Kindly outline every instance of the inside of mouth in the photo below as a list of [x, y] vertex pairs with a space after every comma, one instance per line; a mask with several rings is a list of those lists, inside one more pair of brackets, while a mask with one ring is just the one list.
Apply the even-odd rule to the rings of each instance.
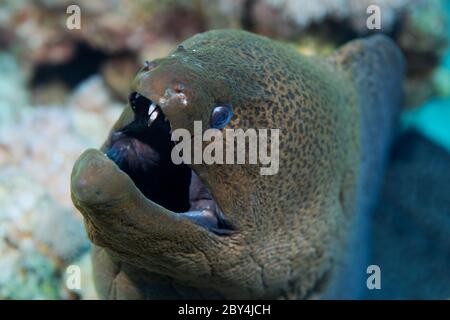
[[220, 208], [209, 191], [194, 171], [184, 163], [175, 165], [171, 159], [171, 153], [175, 143], [171, 139], [171, 128], [170, 123], [163, 113], [160, 107], [155, 103], [137, 92], [132, 92], [129, 97], [129, 102], [135, 116], [132, 122], [112, 134], [110, 143], [105, 154], [118, 165], [134, 182], [136, 186], [147, 198], [171, 211], [179, 213], [181, 217], [188, 219], [192, 222], [220, 235], [230, 234], [233, 230], [225, 218]]

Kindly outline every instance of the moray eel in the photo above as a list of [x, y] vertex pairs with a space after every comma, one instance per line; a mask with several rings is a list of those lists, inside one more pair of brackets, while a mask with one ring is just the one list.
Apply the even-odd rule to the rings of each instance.
[[[84, 152], [74, 165], [71, 180], [71, 192], [74, 205], [83, 214], [88, 235], [93, 244], [94, 279], [99, 296], [106, 299], [245, 298], [282, 298], [357, 297], [365, 283], [367, 244], [369, 240], [370, 214], [376, 198], [390, 141], [395, 132], [395, 122], [402, 100], [403, 58], [398, 48], [389, 38], [379, 35], [351, 42], [326, 57], [305, 57], [289, 46], [244, 31], [215, 30], [196, 35], [185, 41], [166, 57], [146, 63], [131, 85], [129, 102], [100, 150], [91, 149]], [[201, 121], [204, 129], [209, 128], [214, 107], [219, 104], [232, 106], [233, 117], [220, 129], [279, 128], [279, 172], [273, 175], [260, 175], [260, 165], [240, 164], [172, 164], [168, 151], [174, 146], [170, 138], [171, 129], [185, 128], [192, 133], [194, 120]]]

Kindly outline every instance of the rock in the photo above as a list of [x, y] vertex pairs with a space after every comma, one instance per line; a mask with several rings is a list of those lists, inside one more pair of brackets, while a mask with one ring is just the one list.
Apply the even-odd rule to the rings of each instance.
[[82, 82], [74, 91], [72, 95], [69, 100], [69, 105], [73, 106], [76, 111], [80, 110], [89, 112], [100, 113], [107, 110], [112, 101], [112, 100], [107, 88], [106, 87], [102, 78], [98, 75], [94, 75]]
[[102, 78], [98, 75], [94, 75], [86, 80], [75, 89], [73, 94], [68, 101], [71, 123], [78, 137], [83, 138], [92, 147], [99, 147], [106, 138], [109, 131], [109, 126], [117, 120], [124, 105], [112, 99], [112, 97]]
[[[126, 101], [128, 97], [130, 85], [140, 67], [137, 62], [136, 57], [129, 55], [120, 55], [110, 59], [102, 66], [101, 71], [102, 76], [107, 87], [110, 88], [117, 98], [123, 101]], [[151, 59], [151, 57], [147, 57], [145, 60]]]
[[407, 59], [407, 76], [405, 86], [405, 103], [407, 107], [418, 107], [431, 97], [438, 96], [445, 96], [448, 86], [449, 68], [441, 65], [448, 47], [450, 30], [449, 25], [448, 10], [445, 5], [445, 1], [437, 0], [435, 1], [418, 2], [415, 6], [409, 6], [404, 18], [399, 23], [396, 40], [403, 51]]
[[[38, 204], [51, 201], [42, 187], [31, 179], [28, 175], [18, 173], [13, 170], [6, 172], [3, 168], [0, 177], [0, 202], [2, 206], [0, 213], [0, 270], [0, 299], [58, 299], [58, 279], [54, 276], [58, 268], [56, 260], [47, 255], [45, 251], [33, 237], [33, 231], [35, 220], [39, 218], [35, 209]], [[38, 212], [43, 216], [47, 212]]]
[[[284, 20], [292, 21], [297, 27], [297, 29], [305, 29], [310, 25], [322, 23], [328, 19], [349, 23], [353, 30], [359, 33], [367, 33], [366, 21], [368, 16], [366, 9], [371, 5], [376, 5], [380, 7], [381, 13], [381, 21], [382, 29], [386, 32], [390, 31], [401, 13], [403, 13], [406, 7], [411, 5], [411, 1], [405, 0], [338, 0], [334, 1], [322, 0], [311, 1], [305, 0], [264, 0], [258, 2], [266, 4], [275, 9], [285, 18]], [[260, 13], [261, 21], [263, 17]]]
[[0, 52], [0, 75], [8, 75], [0, 77], [0, 128], [9, 123], [15, 121], [19, 117], [20, 109], [27, 107], [27, 94], [25, 89], [24, 76], [15, 58], [10, 54]]
[[[14, 90], [2, 90], [0, 85], [0, 100], [15, 116], [1, 117], [0, 136], [0, 201], [2, 205], [0, 215], [0, 299], [47, 299], [70, 298], [74, 296], [64, 294], [62, 277], [66, 266], [80, 259], [89, 250], [89, 243], [82, 224], [82, 219], [73, 206], [70, 197], [70, 174], [74, 162], [81, 152], [89, 147], [98, 147], [123, 107], [115, 102], [99, 76], [94, 76], [81, 84], [68, 99], [66, 105], [56, 106], [32, 106], [20, 93], [25, 91], [22, 81], [16, 82]], [[18, 70], [1, 68], [0, 62], [0, 79], [13, 79]], [[84, 268], [89, 271], [89, 264], [83, 260]], [[91, 293], [84, 293], [80, 296], [93, 297]], [[84, 278], [85, 287], [89, 288], [88, 279]], [[18, 92], [17, 97], [10, 92]]]
[[68, 86], [62, 82], [53, 80], [47, 83], [33, 87], [31, 91], [31, 103], [34, 105], [59, 105], [63, 104], [67, 96], [71, 92]]
[[[22, 66], [28, 76], [32, 78], [39, 66], [70, 66], [73, 58], [82, 54], [77, 50], [81, 44], [103, 55], [98, 67], [91, 72], [101, 72], [107, 84], [121, 100], [126, 94], [128, 81], [134, 73], [134, 65], [164, 55], [180, 41], [196, 33], [213, 28], [242, 28], [283, 40], [298, 42], [301, 47], [305, 46], [304, 37], [314, 37], [319, 39], [311, 43], [321, 43], [321, 47], [335, 47], [356, 37], [367, 35], [369, 31], [366, 25], [368, 5], [379, 5], [381, 12], [381, 32], [390, 34], [402, 48], [408, 59], [407, 106], [417, 106], [430, 97], [442, 93], [439, 82], [432, 82], [434, 72], [438, 66], [450, 35], [446, 27], [448, 19], [444, 9], [445, 0], [428, 1], [424, 0], [314, 0], [254, 0], [250, 1], [202, 0], [195, 1], [175, 0], [169, 3], [153, 0], [135, 2], [123, 0], [105, 1], [95, 4], [87, 0], [78, 1], [82, 17], [81, 29], [68, 30], [65, 24], [67, 17], [66, 8], [73, 3], [67, 0], [41, 1], [39, 5], [24, 1], [6, 0], [4, 14], [0, 16], [0, 29], [9, 30], [6, 43], [17, 52], [21, 59]], [[49, 84], [47, 89], [36, 88], [36, 101], [40, 103], [59, 102], [65, 87]], [[86, 57], [85, 65], [89, 64], [90, 57]], [[124, 55], [133, 59], [123, 59]]]

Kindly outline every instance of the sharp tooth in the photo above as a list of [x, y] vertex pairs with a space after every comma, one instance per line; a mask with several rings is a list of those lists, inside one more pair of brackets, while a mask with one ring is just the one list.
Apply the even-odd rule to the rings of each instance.
[[158, 116], [158, 111], [154, 111], [150, 116], [150, 121], [154, 121]]
[[152, 103], [149, 107], [148, 111], [148, 115], [150, 116], [156, 108], [156, 107], [155, 103]]

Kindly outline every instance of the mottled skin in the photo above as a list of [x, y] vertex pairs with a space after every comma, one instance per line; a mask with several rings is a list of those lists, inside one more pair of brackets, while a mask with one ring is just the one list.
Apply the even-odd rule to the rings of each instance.
[[[193, 120], [201, 120], [206, 129], [214, 102], [229, 102], [233, 105], [234, 116], [226, 128], [280, 128], [280, 165], [278, 175], [261, 176], [257, 165], [192, 165], [237, 231], [231, 235], [220, 236], [188, 221], [146, 199], [134, 185], [133, 181], [100, 151], [90, 149], [81, 155], [73, 170], [71, 187], [74, 204], [84, 216], [89, 237], [95, 245], [93, 254], [96, 285], [101, 298], [306, 298], [322, 294], [326, 288], [339, 288], [337, 269], [341, 272], [348, 258], [342, 254], [348, 242], [349, 228], [365, 207], [358, 200], [374, 193], [370, 185], [363, 193], [357, 189], [369, 179], [360, 169], [370, 170], [361, 154], [370, 150], [364, 148], [365, 109], [376, 108], [373, 121], [379, 121], [378, 113], [387, 115], [388, 125], [400, 100], [402, 69], [402, 59], [394, 44], [382, 36], [351, 43], [332, 56], [321, 58], [302, 57], [293, 49], [263, 37], [240, 31], [218, 30], [197, 35], [187, 40], [168, 57], [156, 60], [138, 73], [131, 89], [159, 103], [173, 128], [193, 128]], [[383, 162], [385, 146], [390, 135], [390, 127], [378, 149], [372, 149], [376, 164]], [[112, 131], [130, 122], [134, 114], [128, 105]], [[386, 105], [376, 107], [378, 95]], [[381, 175], [380, 166], [370, 174]], [[387, 74], [391, 80], [382, 83]], [[383, 132], [384, 124], [377, 124]], [[109, 139], [102, 148], [108, 147]]]

